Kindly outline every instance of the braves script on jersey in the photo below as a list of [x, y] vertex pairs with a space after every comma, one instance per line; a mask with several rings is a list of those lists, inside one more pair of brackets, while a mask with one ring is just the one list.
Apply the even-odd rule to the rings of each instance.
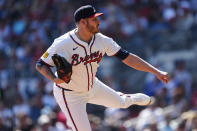
[[97, 71], [98, 65], [102, 58], [105, 53], [109, 56], [113, 56], [115, 54], [120, 50], [120, 46], [112, 39], [100, 33], [95, 34], [89, 44], [79, 39], [78, 38], [75, 33], [75, 30], [72, 30], [56, 39], [46, 52], [44, 54], [41, 58], [44, 62], [51, 66], [55, 66], [53, 62], [51, 57], [56, 53], [64, 57], [68, 62], [72, 64], [73, 68], [73, 73], [71, 79], [71, 80], [68, 84], [64, 83], [59, 84], [59, 86], [68, 89], [78, 92], [85, 92], [89, 91], [92, 87], [95, 81], [95, 76]]

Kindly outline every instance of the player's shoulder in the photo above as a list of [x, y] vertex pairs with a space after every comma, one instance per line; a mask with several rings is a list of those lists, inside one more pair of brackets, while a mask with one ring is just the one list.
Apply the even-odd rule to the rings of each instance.
[[96, 40], [97, 39], [105, 43], [106, 42], [110, 42], [114, 40], [112, 38], [105, 35], [101, 33], [98, 33], [94, 36], [96, 36]]
[[70, 39], [69, 34], [69, 32], [68, 32], [64, 34], [54, 40], [54, 43], [62, 44], [66, 44], [69, 43]]
[[100, 39], [111, 39], [111, 38], [99, 32], [99, 34], [98, 32], [95, 36]]
[[68, 32], [64, 34], [55, 39], [53, 43], [54, 46], [69, 46], [67, 45], [71, 44], [71, 39], [69, 33], [71, 32]]

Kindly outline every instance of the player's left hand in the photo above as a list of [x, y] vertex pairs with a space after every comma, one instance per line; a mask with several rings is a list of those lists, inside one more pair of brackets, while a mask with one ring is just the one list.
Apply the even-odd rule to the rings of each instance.
[[158, 71], [155, 75], [156, 75], [156, 77], [164, 83], [167, 84], [169, 81], [169, 76], [167, 72], [162, 71]]

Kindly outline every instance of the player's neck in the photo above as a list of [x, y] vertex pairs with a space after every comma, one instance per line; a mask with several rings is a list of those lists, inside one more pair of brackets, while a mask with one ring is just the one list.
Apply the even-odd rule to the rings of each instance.
[[75, 32], [75, 33], [78, 38], [79, 39], [87, 43], [91, 43], [90, 42], [93, 36], [93, 34], [88, 33], [90, 32], [83, 31], [79, 29], [78, 28]]

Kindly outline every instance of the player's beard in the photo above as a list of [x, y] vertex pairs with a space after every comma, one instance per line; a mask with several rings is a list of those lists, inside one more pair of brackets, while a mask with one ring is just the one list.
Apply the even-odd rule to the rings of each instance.
[[93, 34], [95, 34], [99, 32], [99, 25], [95, 26], [93, 26], [90, 24], [89, 23], [88, 21], [86, 27], [89, 32]]

